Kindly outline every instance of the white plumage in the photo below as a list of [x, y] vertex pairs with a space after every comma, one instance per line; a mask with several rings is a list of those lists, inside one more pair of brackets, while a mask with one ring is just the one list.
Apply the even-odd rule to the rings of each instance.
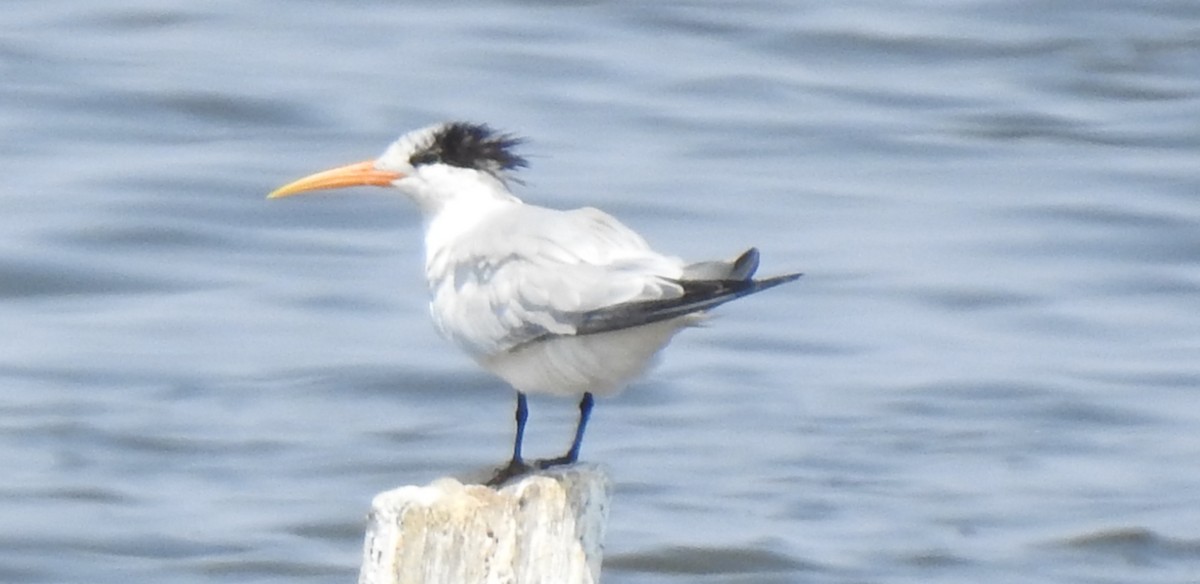
[[[643, 338], [637, 334], [642, 327], [578, 337], [576, 315], [632, 302], [680, 297], [683, 292], [678, 280], [683, 274], [682, 261], [652, 252], [639, 236], [597, 209], [559, 211], [512, 202], [491, 211], [487, 220], [457, 232], [457, 237], [427, 242], [426, 275], [432, 299], [431, 311], [438, 330], [486, 367], [523, 392], [579, 396], [586, 392], [609, 395], [640, 372], [671, 336], [661, 326], [647, 327]], [[433, 224], [456, 220], [449, 207], [436, 217]], [[671, 320], [677, 329], [693, 318], [685, 316]], [[620, 350], [603, 346], [614, 341], [621, 344]]]
[[412, 132], [395, 141], [380, 158], [315, 174], [275, 190], [273, 198], [312, 190], [362, 185], [395, 187], [418, 205], [425, 220], [425, 273], [431, 297], [430, 312], [439, 331], [488, 370], [504, 379], [518, 392], [517, 433], [512, 461], [493, 480], [498, 483], [527, 469], [520, 452], [526, 409], [524, 393], [582, 396], [580, 421], [571, 450], [564, 457], [542, 462], [541, 466], [575, 461], [594, 395], [612, 395], [644, 372], [660, 349], [681, 329], [701, 321], [707, 308], [798, 278], [799, 273], [753, 281], [759, 254], [752, 248], [732, 261], [711, 261], [688, 265], [680, 259], [653, 251], [642, 237], [609, 215], [593, 208], [562, 211], [523, 203], [508, 190], [509, 173], [526, 163], [512, 151], [520, 141], [482, 125], [447, 122]]

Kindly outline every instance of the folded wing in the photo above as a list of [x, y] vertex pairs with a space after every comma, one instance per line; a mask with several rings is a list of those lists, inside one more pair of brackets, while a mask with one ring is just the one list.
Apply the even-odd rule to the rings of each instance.
[[642, 238], [607, 214], [594, 209], [559, 211], [530, 206], [521, 206], [489, 218], [487, 223], [428, 257], [426, 268], [433, 298], [430, 308], [440, 332], [477, 357], [496, 354], [545, 336], [578, 334], [579, 315], [628, 303], [680, 297], [684, 292], [677, 280], [683, 275], [683, 261], [653, 252]]
[[603, 212], [590, 208], [564, 212], [524, 205], [493, 219], [452, 246], [453, 253], [431, 254], [426, 268], [433, 298], [430, 309], [441, 332], [476, 357], [493, 355], [554, 336], [594, 334], [657, 322], [703, 311], [724, 303], [799, 278], [799, 273], [753, 281], [759, 253], [752, 248], [733, 261], [702, 262], [685, 266], [679, 259], [655, 253], [640, 236]]

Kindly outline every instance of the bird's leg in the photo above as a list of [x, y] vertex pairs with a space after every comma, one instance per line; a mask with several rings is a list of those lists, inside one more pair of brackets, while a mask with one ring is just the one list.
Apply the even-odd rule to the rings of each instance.
[[568, 464], [576, 462], [581, 449], [582, 440], [586, 429], [587, 424], [594, 402], [592, 393], [585, 393], [579, 404], [579, 408], [580, 414], [573, 442], [568, 452], [564, 455], [557, 458], [540, 460], [536, 463], [538, 468], [545, 469], [554, 466]]
[[531, 470], [530, 466], [523, 461], [522, 454], [523, 436], [528, 415], [527, 399], [524, 393], [517, 391], [517, 406], [515, 415], [516, 429], [512, 458], [507, 465], [497, 470], [493, 476], [486, 484], [493, 487], [498, 486], [512, 478]]
[[528, 415], [527, 399], [525, 394], [521, 392], [517, 392], [517, 406], [515, 414], [516, 426], [516, 431], [512, 458], [512, 462], [517, 463], [522, 462], [522, 457], [523, 437]]

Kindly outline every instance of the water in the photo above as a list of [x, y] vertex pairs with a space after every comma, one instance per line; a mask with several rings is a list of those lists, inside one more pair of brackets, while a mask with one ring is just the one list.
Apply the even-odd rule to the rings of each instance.
[[[530, 137], [522, 197], [555, 207], [595, 204], [621, 217], [659, 247], [692, 259], [730, 256], [749, 244], [763, 249], [765, 273], [805, 270], [802, 281], [725, 307], [712, 327], [682, 333], [648, 380], [597, 407], [583, 457], [607, 464], [618, 486], [607, 541], [606, 582], [1200, 582], [1200, 407], [1200, 202], [1200, 10], [1194, 2], [959, 2], [521, 3], [178, 2], [50, 3], [8, 2], [0, 29], [0, 198], [0, 582], [347, 582], [356, 576], [364, 516], [372, 494], [396, 486], [476, 473], [503, 461], [511, 431], [512, 395], [437, 338], [425, 315], [417, 215], [400, 200], [365, 192], [265, 202], [265, 192], [304, 173], [374, 156], [403, 131], [445, 119], [480, 120]], [[528, 449], [534, 456], [556, 455], [568, 442], [575, 409], [572, 403], [534, 399]]]

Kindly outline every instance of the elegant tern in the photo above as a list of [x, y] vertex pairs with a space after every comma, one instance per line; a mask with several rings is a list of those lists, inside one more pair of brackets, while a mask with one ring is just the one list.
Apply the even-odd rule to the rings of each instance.
[[[753, 247], [731, 260], [690, 263], [652, 250], [642, 237], [605, 212], [592, 208], [557, 210], [524, 203], [507, 188], [513, 173], [527, 162], [514, 151], [522, 140], [480, 124], [448, 122], [413, 131], [393, 142], [379, 158], [310, 175], [274, 190], [269, 199], [318, 190], [367, 185], [393, 188], [418, 205], [424, 219], [425, 274], [431, 298], [430, 313], [439, 332], [517, 391], [516, 430], [511, 460], [488, 482], [494, 486], [528, 470], [576, 462], [594, 398], [615, 394], [646, 370], [656, 355], [682, 329], [702, 322], [711, 307], [797, 279], [798, 273], [754, 280], [760, 254]], [[573, 442], [564, 456], [527, 464], [522, 457], [522, 441], [528, 413], [526, 395], [530, 393], [580, 397], [578, 421]]]

